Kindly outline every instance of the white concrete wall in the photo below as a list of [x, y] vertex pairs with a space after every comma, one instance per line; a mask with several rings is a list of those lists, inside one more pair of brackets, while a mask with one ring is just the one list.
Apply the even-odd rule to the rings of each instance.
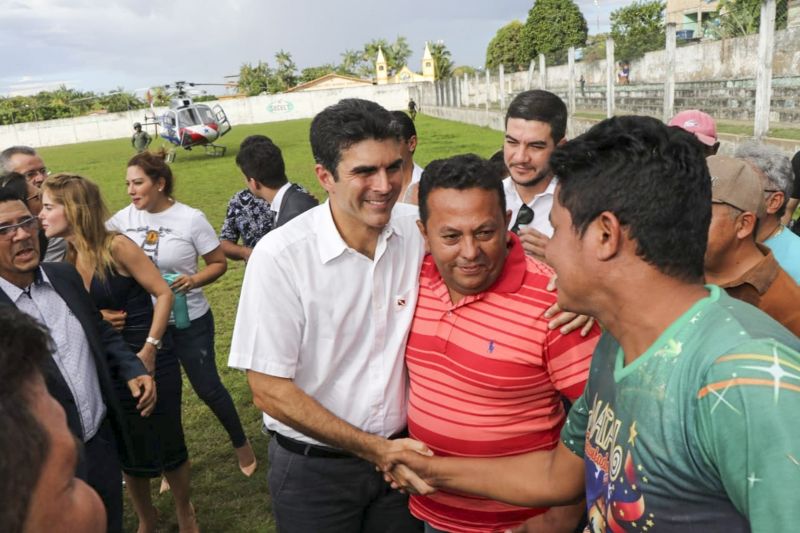
[[[268, 95], [206, 103], [210, 105], [221, 104], [234, 128], [238, 125], [281, 121], [313, 117], [320, 111], [344, 98], [361, 98], [374, 101], [391, 110], [407, 108], [409, 92], [416, 84], [397, 84], [393, 85], [354, 87]], [[128, 137], [132, 134], [132, 123], [143, 122], [145, 110], [136, 110], [122, 113], [115, 113], [0, 126], [0, 149], [14, 145], [26, 145], [34, 147], [49, 146]], [[157, 114], [163, 112], [164, 108], [156, 108]]]
[[[431, 106], [429, 105], [422, 109], [423, 113], [438, 118], [487, 127], [500, 132], [504, 131], [504, 123], [505, 111]], [[738, 135], [719, 133], [720, 155], [732, 155], [739, 145], [752, 139], [752, 137], [744, 135]], [[573, 138], [586, 131], [600, 121], [597, 120], [569, 117], [568, 125], [567, 138]], [[767, 138], [763, 140], [781, 149], [790, 156], [800, 150], [800, 140], [795, 140]]]
[[[680, 47], [676, 49], [675, 82], [681, 82], [754, 78], [757, 66], [758, 34], [730, 39], [703, 42]], [[775, 32], [775, 42], [773, 64], [773, 77], [796, 76], [800, 70], [800, 26]], [[645, 83], [662, 83], [665, 78], [665, 49], [646, 53], [644, 57], [631, 62], [631, 82], [636, 84]], [[593, 62], [576, 62], [576, 78], [583, 74], [588, 84], [605, 84], [605, 59]], [[568, 85], [568, 65], [561, 65], [547, 68], [547, 83], [549, 87], [564, 87]], [[538, 71], [534, 79], [538, 87]], [[525, 72], [517, 76], [527, 76]]]

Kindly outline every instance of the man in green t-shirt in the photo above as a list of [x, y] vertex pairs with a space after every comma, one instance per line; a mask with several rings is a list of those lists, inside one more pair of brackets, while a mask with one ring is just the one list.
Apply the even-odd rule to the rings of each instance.
[[131, 144], [138, 152], [142, 152], [146, 150], [149, 146], [152, 140], [151, 136], [147, 132], [143, 131], [140, 123], [136, 121], [133, 125], [135, 131], [131, 138]]
[[607, 328], [595, 351], [585, 394], [574, 404], [562, 433], [562, 442], [555, 450], [499, 459], [471, 459], [398, 454], [392, 463], [406, 463], [432, 487], [463, 491], [520, 505], [561, 505], [586, 495], [590, 531], [796, 532], [800, 523], [800, 423], [800, 340], [758, 309], [728, 296], [716, 286], [703, 286], [703, 261], [710, 219], [711, 181], [701, 148], [689, 134], [646, 117], [617, 117], [602, 122], [554, 152], [549, 163], [560, 180], [550, 217], [555, 231], [545, 253], [558, 275], [559, 303], [565, 309], [595, 316]]

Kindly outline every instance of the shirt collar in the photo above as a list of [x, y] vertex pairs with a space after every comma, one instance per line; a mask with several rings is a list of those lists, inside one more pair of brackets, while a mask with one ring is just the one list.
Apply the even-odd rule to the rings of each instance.
[[777, 276], [780, 268], [769, 247], [757, 243], [759, 250], [764, 256], [756, 265], [737, 279], [720, 286], [725, 289], [738, 287], [745, 284], [750, 284], [761, 296], [767, 291]]
[[[318, 228], [317, 233], [318, 238], [317, 243], [320, 259], [322, 263], [326, 263], [338, 257], [342, 254], [351, 249], [343, 239], [336, 226], [331, 209], [330, 200], [328, 199], [322, 204], [325, 208], [319, 209], [315, 212], [315, 227]], [[392, 234], [403, 235], [400, 226], [395, 224], [391, 217], [389, 222], [382, 232], [379, 238], [379, 244], [382, 239], [388, 239]]]
[[276, 193], [271, 203], [270, 202], [271, 208], [277, 215], [280, 209], [284, 195], [291, 185], [291, 183], [287, 181]]
[[[14, 284], [1, 277], [0, 278], [0, 288], [5, 292], [12, 302], [16, 302], [19, 297], [26, 291], [20, 288]], [[44, 284], [51, 285], [49, 279], [46, 274], [42, 269], [40, 265], [34, 272], [34, 280], [31, 286]]]
[[[522, 200], [516, 188], [515, 182], [510, 176], [504, 179], [504, 189], [507, 197], [510, 195], [515, 198], [517, 202], [521, 204]], [[554, 196], [555, 191], [558, 181], [557, 176], [553, 176], [545, 190], [535, 196], [529, 205], [533, 204], [538, 198], [549, 196]]]

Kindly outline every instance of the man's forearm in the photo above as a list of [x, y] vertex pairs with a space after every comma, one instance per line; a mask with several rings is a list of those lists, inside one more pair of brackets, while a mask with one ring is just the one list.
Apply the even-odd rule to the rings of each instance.
[[469, 493], [519, 506], [548, 507], [571, 504], [581, 499], [584, 494], [584, 468], [583, 461], [560, 443], [555, 450], [533, 452], [515, 456], [496, 458], [467, 458], [445, 457], [419, 458], [423, 461], [430, 461], [429, 467], [423, 467], [412, 462], [405, 463], [434, 488]]
[[252, 249], [228, 240], [221, 239], [221, 245], [224, 255], [231, 260], [239, 260], [248, 261]]
[[332, 413], [288, 379], [272, 377], [252, 371], [248, 371], [248, 379], [253, 395], [255, 405], [272, 417], [302, 433], [307, 436], [331, 446], [345, 450], [366, 460], [378, 464], [388, 441], [381, 437], [367, 433], [352, 425]]

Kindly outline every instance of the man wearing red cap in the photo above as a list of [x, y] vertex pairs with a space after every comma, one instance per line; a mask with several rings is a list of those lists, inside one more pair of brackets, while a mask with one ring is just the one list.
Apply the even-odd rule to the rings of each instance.
[[720, 144], [718, 140], [715, 120], [710, 115], [699, 110], [694, 109], [680, 112], [671, 119], [668, 124], [670, 126], [677, 126], [693, 134], [704, 146], [706, 157], [708, 157], [716, 154]]

